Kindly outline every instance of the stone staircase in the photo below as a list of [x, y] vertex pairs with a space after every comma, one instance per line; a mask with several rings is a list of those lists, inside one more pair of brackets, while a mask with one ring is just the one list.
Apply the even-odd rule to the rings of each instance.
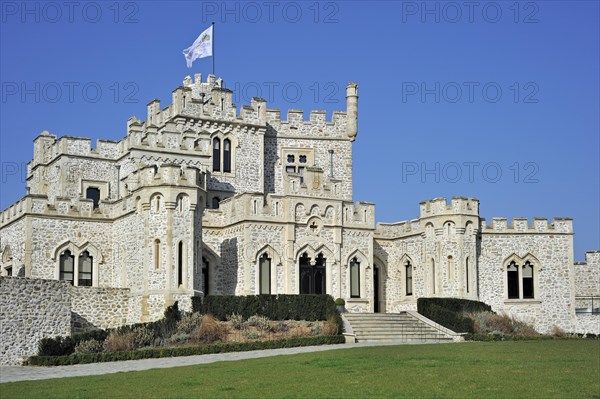
[[397, 313], [344, 313], [343, 316], [345, 323], [345, 335], [350, 338], [354, 337], [355, 342], [366, 343], [390, 342], [405, 343], [430, 343], [453, 342], [462, 340], [462, 336], [434, 322], [415, 312], [409, 311]]

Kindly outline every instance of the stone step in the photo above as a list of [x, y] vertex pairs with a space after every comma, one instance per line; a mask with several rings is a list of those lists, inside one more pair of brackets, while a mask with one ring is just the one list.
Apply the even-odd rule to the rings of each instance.
[[452, 338], [421, 320], [406, 313], [396, 314], [352, 313], [344, 315], [350, 325], [355, 336], [358, 342], [393, 342], [408, 343], [413, 342], [417, 343], [429, 342], [433, 343], [438, 342], [453, 342]]

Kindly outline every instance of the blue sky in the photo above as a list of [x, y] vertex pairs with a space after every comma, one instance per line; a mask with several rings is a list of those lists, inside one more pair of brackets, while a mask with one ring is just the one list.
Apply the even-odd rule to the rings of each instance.
[[350, 80], [359, 83], [359, 134], [354, 146], [354, 199], [375, 202], [377, 221], [399, 221], [418, 217], [418, 202], [435, 197], [470, 196], [481, 200], [480, 214], [490, 221], [492, 217], [570, 217], [575, 220], [575, 260], [582, 260], [586, 250], [600, 249], [599, 73], [599, 5], [598, 1], [394, 2], [270, 2], [171, 1], [77, 2], [71, 6], [58, 2], [2, 1], [0, 11], [0, 105], [1, 209], [25, 195], [24, 166], [33, 156], [32, 140], [44, 129], [56, 134], [120, 140], [125, 134], [126, 120], [133, 114], [145, 120], [146, 104], [155, 97], [170, 104], [171, 92], [190, 73], [211, 73], [211, 58], [196, 61], [190, 71], [181, 53], [213, 20], [216, 24], [216, 72], [235, 93], [236, 102], [244, 104], [257, 95], [267, 99], [271, 108], [292, 109], [322, 109], [330, 112], [345, 109], [345, 86]]

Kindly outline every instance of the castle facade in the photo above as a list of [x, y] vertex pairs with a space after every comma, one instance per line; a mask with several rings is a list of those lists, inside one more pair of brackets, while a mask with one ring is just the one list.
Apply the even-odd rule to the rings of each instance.
[[326, 294], [344, 299], [350, 312], [395, 312], [415, 309], [418, 297], [449, 297], [479, 300], [533, 325], [543, 333], [557, 327], [565, 331], [600, 333], [600, 315], [576, 310], [598, 307], [587, 302], [600, 297], [600, 252], [588, 252], [586, 263], [574, 264], [572, 219], [493, 219], [489, 225], [479, 214], [479, 201], [472, 198], [433, 199], [421, 203], [418, 219], [396, 223], [374, 223], [375, 204], [353, 201], [352, 148], [357, 137], [358, 87], [351, 82], [346, 89], [346, 112], [335, 112], [329, 121], [324, 111], [311, 111], [306, 121], [303, 111], [289, 110], [285, 119], [263, 99], [254, 98], [250, 105], [237, 108], [221, 80], [210, 74], [205, 82], [198, 74], [173, 91], [172, 103], [163, 109], [157, 99], [148, 104], [146, 121], [131, 117], [127, 123], [127, 136], [118, 142], [99, 140], [93, 148], [89, 139], [43, 133], [34, 140], [34, 159], [28, 164], [27, 195], [0, 214], [1, 275], [63, 281], [72, 286], [78, 317], [94, 327], [107, 327], [158, 319], [173, 301], [190, 310], [192, 296], [227, 294]]

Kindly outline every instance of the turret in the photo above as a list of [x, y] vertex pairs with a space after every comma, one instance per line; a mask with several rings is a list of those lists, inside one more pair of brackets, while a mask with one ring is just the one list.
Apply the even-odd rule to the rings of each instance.
[[347, 119], [346, 132], [348, 137], [351, 141], [355, 140], [357, 133], [357, 125], [358, 103], [358, 85], [350, 81], [346, 89], [346, 98], [347, 102], [346, 109]]

